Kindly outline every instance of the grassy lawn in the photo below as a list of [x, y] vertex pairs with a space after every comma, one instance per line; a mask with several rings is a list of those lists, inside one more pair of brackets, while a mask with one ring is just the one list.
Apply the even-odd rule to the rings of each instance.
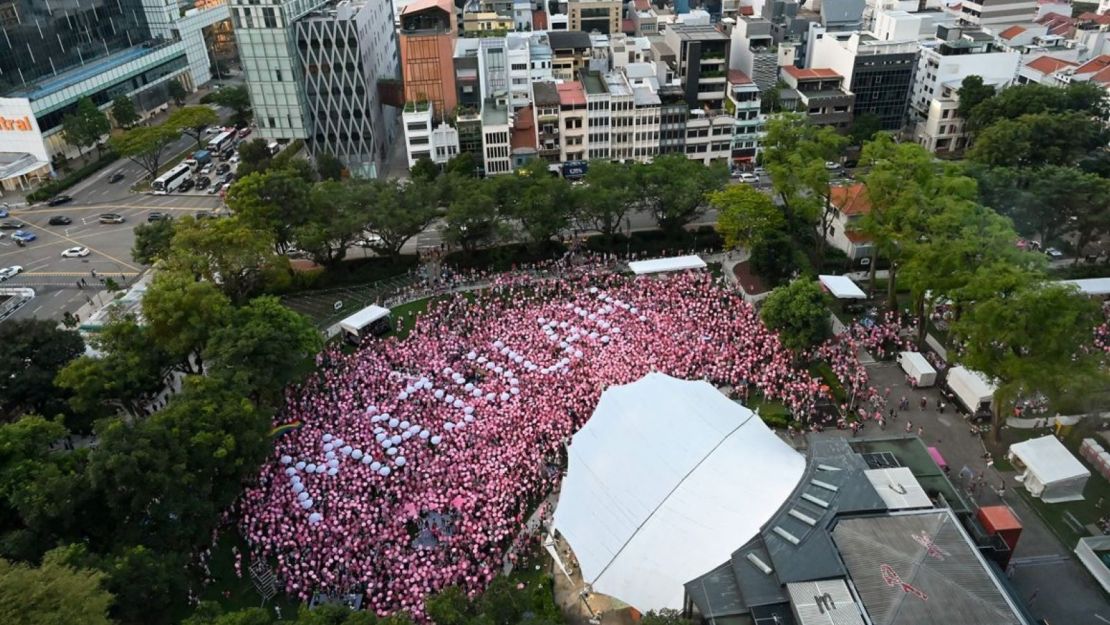
[[789, 424], [790, 417], [789, 412], [785, 404], [780, 401], [774, 400], [770, 400], [760, 394], [755, 394], [750, 397], [748, 401], [744, 402], [747, 407], [754, 411], [757, 411], [764, 422], [773, 427], [784, 427]]
[[825, 362], [818, 362], [811, 365], [809, 369], [811, 374], [822, 379], [830, 388], [832, 394], [838, 403], [845, 403], [847, 400], [847, 394], [836, 375], [829, 364]]
[[436, 298], [426, 298], [417, 300], [398, 306], [392, 308], [393, 329], [384, 337], [396, 337], [401, 340], [405, 340], [414, 328], [417, 317], [425, 313], [431, 302], [435, 299], [441, 299], [443, 296]]
[[[242, 578], [235, 576], [233, 547], [238, 547], [241, 553], [247, 553], [247, 546], [236, 530], [223, 532], [217, 544], [213, 547], [208, 565], [211, 572], [212, 582], [200, 592], [200, 600], [217, 602], [228, 612], [262, 605], [262, 597], [255, 588], [250, 578], [247, 557], [243, 557]], [[267, 606], [279, 605], [283, 615], [295, 615], [300, 602], [280, 593], [267, 602]], [[192, 606], [180, 605], [174, 611], [174, 623], [192, 613]]]

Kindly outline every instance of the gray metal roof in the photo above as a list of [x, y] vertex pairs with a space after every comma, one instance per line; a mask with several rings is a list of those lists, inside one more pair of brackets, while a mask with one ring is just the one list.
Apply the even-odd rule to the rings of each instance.
[[549, 44], [553, 50], [568, 49], [589, 49], [592, 45], [590, 37], [588, 34], [582, 31], [548, 31]]
[[879, 516], [840, 519], [831, 533], [858, 594], [874, 625], [1030, 625], [1009, 597], [950, 509], [940, 509]]

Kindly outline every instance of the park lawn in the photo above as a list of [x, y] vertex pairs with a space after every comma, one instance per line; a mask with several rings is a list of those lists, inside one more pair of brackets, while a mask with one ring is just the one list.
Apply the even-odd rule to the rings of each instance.
[[830, 388], [831, 393], [838, 403], [845, 403], [847, 400], [847, 394], [844, 388], [829, 364], [823, 361], [812, 364], [809, 369], [811, 374], [822, 379]]
[[760, 394], [755, 394], [745, 404], [752, 410], [758, 412], [762, 420], [768, 425], [772, 427], [784, 427], [789, 424], [790, 418], [790, 414], [787, 408], [783, 402], [776, 400], [770, 400]]

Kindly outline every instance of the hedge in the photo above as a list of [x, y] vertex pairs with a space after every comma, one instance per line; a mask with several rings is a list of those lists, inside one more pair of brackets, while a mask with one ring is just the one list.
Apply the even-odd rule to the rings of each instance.
[[116, 161], [120, 157], [114, 151], [108, 150], [97, 160], [87, 164], [61, 179], [56, 179], [42, 185], [27, 196], [27, 202], [34, 203], [47, 200], [87, 178]]

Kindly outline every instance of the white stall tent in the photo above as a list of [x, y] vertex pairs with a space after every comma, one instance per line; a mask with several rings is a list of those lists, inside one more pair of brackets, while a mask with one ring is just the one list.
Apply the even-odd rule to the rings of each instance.
[[818, 276], [820, 282], [825, 288], [829, 292], [838, 299], [866, 299], [866, 295], [851, 278], [847, 276], [825, 275]]
[[904, 351], [899, 354], [899, 360], [901, 367], [905, 373], [913, 379], [918, 387], [930, 387], [935, 384], [937, 372], [934, 368], [920, 352]]
[[350, 334], [357, 336], [361, 336], [361, 332], [376, 321], [389, 317], [391, 310], [375, 305], [370, 305], [351, 315], [341, 320], [339, 324], [342, 330]]
[[1041, 499], [1047, 503], [1055, 503], [1082, 500], [1084, 487], [1091, 472], [1054, 436], [1048, 435], [1043, 437], [1032, 439], [1011, 445], [1008, 454], [1009, 459], [1025, 467], [1024, 473], [1018, 478], [1032, 495]]
[[704, 269], [708, 266], [698, 255], [688, 255], [687, 256], [673, 257], [630, 262], [628, 264], [630, 269], [634, 274], [639, 275], [697, 269]]
[[751, 539], [787, 499], [803, 475], [805, 459], [779, 439], [753, 412], [728, 399], [706, 382], [679, 380], [654, 372], [631, 384], [607, 388], [591, 418], [573, 438], [569, 448], [568, 470], [554, 517], [554, 529], [565, 538], [577, 558], [584, 579], [596, 592], [613, 596], [643, 611], [683, 607], [684, 583], [729, 560], [730, 554]]
[[974, 413], [982, 407], [989, 408], [993, 400], [993, 396], [997, 387], [993, 384], [981, 373], [959, 366], [949, 369], [946, 380], [948, 386], [964, 405], [966, 409]]
[[1075, 285], [1082, 294], [1093, 297], [1101, 297], [1110, 296], [1110, 277], [1104, 277], [1102, 278], [1096, 278], [1069, 280], [1060, 281], [1061, 283]]

